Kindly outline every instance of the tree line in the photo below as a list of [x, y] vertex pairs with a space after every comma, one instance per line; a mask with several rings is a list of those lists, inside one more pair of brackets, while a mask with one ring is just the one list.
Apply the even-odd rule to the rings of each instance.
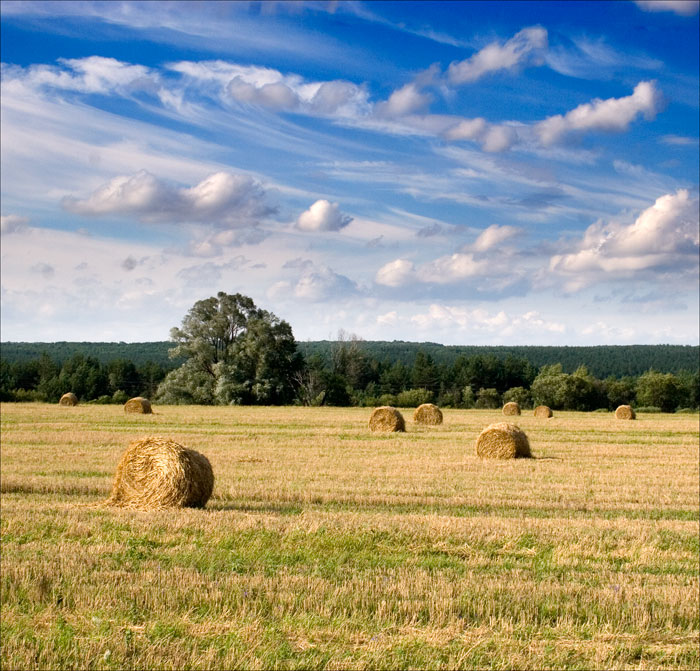
[[524, 408], [545, 404], [555, 410], [612, 410], [622, 404], [667, 412], [700, 407], [700, 378], [697, 367], [670, 372], [650, 369], [639, 375], [597, 377], [583, 364], [568, 372], [560, 362], [536, 366], [528, 358], [508, 352], [503, 358], [491, 353], [460, 354], [449, 362], [436, 361], [429, 346], [419, 346], [410, 360], [378, 358], [362, 339], [340, 333], [337, 340], [318, 350], [299, 348], [289, 324], [259, 307], [247, 296], [219, 292], [217, 296], [196, 302], [179, 327], [171, 329], [170, 362], [132, 361], [123, 357], [106, 361], [78, 352], [61, 362], [44, 351], [34, 359], [0, 360], [0, 401], [57, 401], [64, 392], [72, 391], [84, 402], [121, 403], [138, 394], [161, 404], [281, 404], [355, 406], [391, 405], [410, 408], [429, 401], [446, 408], [497, 408], [507, 401], [516, 401]]

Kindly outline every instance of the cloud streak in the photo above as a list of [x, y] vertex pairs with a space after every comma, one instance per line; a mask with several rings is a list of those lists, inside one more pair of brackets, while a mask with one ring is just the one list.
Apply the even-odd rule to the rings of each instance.
[[111, 215], [123, 215], [134, 216], [145, 222], [175, 222], [206, 223], [227, 228], [254, 226], [263, 218], [274, 213], [275, 209], [265, 203], [265, 192], [261, 185], [248, 176], [221, 172], [213, 174], [192, 187], [179, 188], [159, 179], [143, 169], [132, 176], [117, 176], [85, 198], [65, 197], [61, 202], [66, 211], [88, 217]]

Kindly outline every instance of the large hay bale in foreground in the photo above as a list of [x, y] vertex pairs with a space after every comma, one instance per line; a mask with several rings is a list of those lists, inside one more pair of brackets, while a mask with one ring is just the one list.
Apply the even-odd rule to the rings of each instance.
[[534, 413], [534, 417], [546, 418], [550, 418], [554, 415], [552, 411], [547, 405], [540, 405], [535, 408]]
[[634, 409], [629, 405], [621, 405], [616, 409], [615, 414], [616, 419], [628, 420], [632, 420], [636, 419], [636, 415]]
[[134, 397], [127, 401], [124, 406], [124, 411], [128, 413], [152, 414], [152, 408], [149, 400], [142, 397]]
[[480, 458], [507, 459], [525, 457], [531, 457], [531, 453], [528, 439], [525, 433], [516, 425], [504, 422], [490, 424], [481, 432], [476, 441], [476, 453]]
[[158, 437], [147, 437], [132, 442], [125, 451], [117, 467], [111, 495], [106, 504], [114, 506], [147, 510], [174, 507], [204, 507], [213, 490], [214, 478], [210, 463], [206, 457], [173, 441]]
[[503, 406], [502, 410], [503, 414], [508, 416], [521, 415], [521, 410], [519, 404], [516, 402], [508, 402]]
[[429, 425], [440, 425], [443, 421], [443, 415], [439, 407], [431, 403], [426, 403], [419, 405], [414, 412], [413, 419], [414, 423]]
[[59, 405], [64, 406], [76, 406], [78, 403], [78, 397], [74, 393], [69, 392], [62, 395], [59, 401]]
[[369, 420], [369, 427], [371, 431], [376, 432], [380, 431], [385, 432], [401, 432], [405, 431], [405, 422], [403, 417], [399, 411], [395, 408], [390, 406], [382, 406], [374, 409]]

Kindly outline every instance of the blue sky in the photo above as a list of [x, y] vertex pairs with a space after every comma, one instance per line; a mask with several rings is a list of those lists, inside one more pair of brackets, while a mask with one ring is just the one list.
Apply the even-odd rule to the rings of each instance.
[[698, 342], [698, 60], [698, 2], [611, 2], [1, 2], [2, 340], [165, 340], [195, 301], [220, 291], [244, 293], [291, 324], [298, 340], [334, 338], [341, 329], [367, 339], [429, 341], [450, 344], [609, 344]]

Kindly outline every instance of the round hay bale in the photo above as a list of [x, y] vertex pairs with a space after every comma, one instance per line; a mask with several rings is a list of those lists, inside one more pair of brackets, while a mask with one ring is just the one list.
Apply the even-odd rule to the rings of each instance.
[[204, 507], [213, 490], [214, 478], [210, 463], [206, 457], [173, 441], [158, 437], [147, 437], [132, 442], [126, 449], [117, 467], [111, 495], [106, 503], [113, 506], [148, 510], [172, 507]]
[[554, 415], [552, 411], [547, 405], [540, 405], [535, 408], [534, 413], [534, 417], [546, 418], [550, 418]]
[[507, 459], [525, 457], [531, 457], [531, 453], [528, 439], [526, 435], [518, 426], [505, 422], [490, 424], [481, 432], [476, 441], [476, 455], [482, 458], [501, 459]]
[[126, 402], [124, 406], [124, 411], [128, 413], [152, 414], [152, 408], [149, 400], [142, 397], [134, 397]]
[[76, 406], [78, 403], [78, 397], [74, 393], [69, 392], [62, 395], [59, 401], [59, 405], [64, 406]]
[[423, 403], [414, 411], [413, 420], [416, 424], [434, 425], [440, 425], [443, 421], [443, 415], [439, 407], [431, 403]]
[[521, 410], [519, 404], [516, 402], [508, 402], [503, 406], [502, 411], [504, 415], [512, 416], [521, 414]]
[[636, 419], [636, 415], [634, 409], [629, 405], [621, 405], [616, 409], [615, 414], [616, 419], [628, 420], [632, 420]]
[[399, 411], [395, 408], [390, 406], [382, 406], [374, 409], [369, 420], [369, 429], [374, 432], [380, 431], [385, 432], [405, 432], [405, 422], [403, 417]]

